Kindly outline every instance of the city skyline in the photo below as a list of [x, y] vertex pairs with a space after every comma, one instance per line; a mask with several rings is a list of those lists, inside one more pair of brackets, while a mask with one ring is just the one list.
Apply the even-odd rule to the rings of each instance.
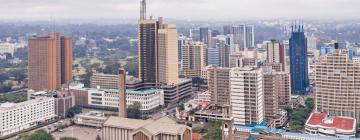
[[[360, 2], [356, 0], [333, 0], [330, 2], [326, 0], [318, 0], [314, 2], [310, 0], [269, 0], [265, 1], [255, 0], [211, 0], [211, 2], [203, 0], [187, 0], [186, 2], [173, 0], [169, 0], [165, 2], [160, 0], [149, 0], [147, 3], [148, 7], [147, 16], [151, 15], [156, 17], [163, 16], [171, 19], [192, 20], [246, 20], [287, 18], [296, 19], [336, 19], [358, 19], [358, 14], [360, 11], [357, 6]], [[129, 0], [111, 0], [105, 1], [94, 0], [86, 1], [86, 6], [84, 0], [70, 1], [71, 0], [59, 1], [48, 0], [42, 1], [38, 0], [34, 0], [30, 3], [25, 3], [20, 0], [3, 0], [3, 3], [0, 7], [0, 20], [7, 20], [36, 21], [40, 20], [81, 19], [138, 19], [138, 13], [139, 1]], [[190, 12], [195, 10], [197, 12]]]

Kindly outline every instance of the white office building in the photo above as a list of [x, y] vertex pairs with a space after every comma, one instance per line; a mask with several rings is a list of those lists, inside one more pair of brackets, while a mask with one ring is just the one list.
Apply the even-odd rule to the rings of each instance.
[[46, 122], [53, 119], [55, 116], [56, 118], [55, 109], [55, 98], [44, 97], [42, 98], [38, 98], [19, 103], [4, 103], [0, 105], [0, 137], [1, 137], [22, 131], [23, 130], [36, 126], [40, 123]]
[[233, 68], [230, 72], [230, 103], [232, 107], [231, 111], [232, 117], [234, 120], [234, 124], [240, 125], [244, 125], [257, 124], [263, 121], [264, 117], [264, 104], [263, 81], [263, 71], [261, 68], [245, 67], [239, 67]]
[[[141, 105], [141, 109], [140, 110], [144, 111], [148, 111], [154, 109], [155, 109], [160, 106], [164, 105], [164, 94], [163, 90], [159, 89], [150, 89], [146, 90], [126, 90], [126, 105], [128, 106], [133, 104], [138, 101]], [[88, 103], [89, 105], [94, 107], [109, 108], [118, 108], [119, 100], [119, 96], [118, 90], [114, 89], [91, 89], [89, 90], [88, 91]]]

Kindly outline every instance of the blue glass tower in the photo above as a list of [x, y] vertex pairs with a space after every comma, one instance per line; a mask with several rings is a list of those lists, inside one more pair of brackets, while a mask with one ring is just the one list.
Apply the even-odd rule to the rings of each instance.
[[291, 89], [293, 94], [306, 94], [309, 88], [308, 69], [307, 48], [307, 40], [304, 33], [304, 29], [303, 26], [298, 25], [300, 26], [292, 26], [292, 30], [291, 37], [289, 40], [290, 51], [290, 63], [291, 83]]

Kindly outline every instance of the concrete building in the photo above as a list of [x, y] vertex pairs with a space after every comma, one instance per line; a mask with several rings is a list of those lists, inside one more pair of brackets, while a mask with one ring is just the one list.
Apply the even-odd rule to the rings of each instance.
[[278, 110], [287, 107], [291, 106], [291, 95], [290, 78], [290, 74], [287, 72], [277, 72], [268, 67], [269, 68], [263, 68], [264, 70], [264, 87], [263, 85], [264, 91], [264, 102], [265, 120], [270, 121], [276, 117], [276, 114], [278, 114]]
[[213, 67], [208, 68], [208, 77], [207, 79], [208, 89], [211, 96], [211, 101], [210, 103], [217, 106], [224, 106], [224, 105], [228, 106], [230, 103], [230, 87], [229, 89], [230, 83], [230, 77], [229, 75], [231, 68], [228, 68], [218, 67], [215, 66]]
[[159, 88], [164, 90], [164, 98], [165, 104], [175, 104], [179, 102], [179, 101], [183, 101], [190, 98], [192, 94], [192, 80], [190, 79], [186, 79], [180, 78], [178, 84], [174, 85], [163, 85]]
[[99, 73], [95, 73], [91, 76], [90, 80], [91, 88], [95, 88], [99, 87], [103, 89], [118, 89], [119, 81], [119, 77], [118, 75], [108, 74]]
[[158, 61], [158, 84], [172, 85], [176, 85], [178, 82], [179, 73], [178, 62], [178, 45], [177, 43], [178, 39], [178, 35], [176, 27], [176, 25], [170, 24], [163, 24], [161, 29], [158, 29], [158, 55], [157, 53]]
[[360, 63], [354, 62], [349, 58], [348, 50], [341, 50], [337, 48], [335, 51], [328, 55], [318, 63], [315, 64], [315, 83], [316, 87], [315, 94], [316, 95], [315, 102], [315, 109], [319, 112], [323, 112], [328, 114], [331, 116], [343, 116], [352, 117], [360, 121], [360, 91]]
[[184, 74], [187, 78], [200, 77], [201, 75], [201, 68], [207, 65], [206, 58], [206, 46], [202, 43], [198, 42], [194, 43], [193, 41], [193, 43], [185, 45], [182, 48], [182, 66]]
[[220, 63], [219, 56], [219, 49], [217, 48], [208, 48], [206, 49], [207, 53], [207, 63], [208, 65], [212, 65], [219, 66], [219, 61]]
[[7, 53], [12, 55], [10, 56], [13, 56], [15, 52], [16, 49], [15, 44], [7, 43], [0, 43], [0, 54], [6, 54]]
[[330, 117], [325, 113], [313, 112], [315, 113], [311, 113], [310, 117], [308, 119], [305, 124], [305, 132], [306, 134], [315, 135], [326, 136], [330, 136], [338, 138], [341, 137], [345, 139], [354, 138], [356, 137], [357, 128], [356, 125], [356, 119], [349, 117]]
[[45, 97], [41, 98], [34, 99], [19, 103], [4, 103], [0, 105], [0, 135], [1, 137], [19, 132], [20, 132], [26, 129], [37, 126], [39, 123], [44, 122], [50, 121], [56, 117], [55, 110], [55, 102], [54, 98]]
[[89, 112], [75, 115], [74, 122], [74, 123], [78, 125], [94, 127], [101, 128], [103, 124], [104, 124], [107, 119], [107, 118], [103, 112], [97, 111], [91, 111]]
[[200, 35], [200, 40], [199, 41], [204, 43], [205, 44], [209, 45], [210, 40], [211, 36], [211, 31], [208, 29], [210, 28], [202, 27], [200, 29], [199, 27]]
[[280, 63], [281, 65], [281, 70], [284, 71], [285, 71], [286, 66], [285, 49], [284, 45], [283, 45], [279, 42], [275, 40], [271, 40], [270, 42], [267, 42], [265, 47], [266, 47], [267, 52], [266, 63], [271, 63], [269, 64], [276, 63]]
[[28, 45], [28, 62], [29, 84], [29, 88], [37, 91], [46, 90], [55, 90], [60, 88], [62, 84], [67, 84], [71, 81], [72, 77], [72, 45], [71, 38], [67, 37], [60, 37], [60, 33], [50, 32], [45, 34], [41, 37], [33, 36], [29, 38]]
[[150, 120], [152, 119], [145, 120], [141, 120], [124, 118], [114, 117], [110, 117], [104, 124], [102, 130], [102, 139], [105, 140], [159, 140], [157, 139], [166, 140], [191, 140], [191, 135], [192, 131], [191, 128], [185, 125], [179, 124], [167, 117], [164, 117], [157, 120]]
[[157, 67], [158, 67], [157, 60], [158, 43], [157, 39], [159, 26], [161, 26], [161, 21], [160, 21], [153, 19], [146, 19], [142, 20], [138, 20], [138, 67], [139, 73], [138, 77], [141, 81], [145, 82], [149, 82], [156, 83], [157, 79], [157, 72], [158, 74]]
[[263, 71], [261, 68], [243, 67], [242, 68], [238, 67], [239, 68], [232, 68], [230, 72], [230, 95], [231, 113], [234, 120], [234, 124], [245, 125], [249, 125], [254, 123], [257, 124], [263, 121], [264, 117], [264, 109], [263, 76]]
[[[139, 102], [142, 106], [141, 106], [140, 110], [144, 112], [144, 113], [151, 112], [159, 107], [164, 105], [164, 91], [160, 89], [149, 89], [147, 90], [138, 91], [130, 90], [126, 90], [126, 106], [128, 106], [134, 104], [135, 102]], [[88, 89], [88, 102], [86, 107], [96, 108], [100, 109], [111, 110], [118, 110], [119, 106], [119, 91], [115, 89]]]
[[254, 27], [253, 25], [249, 25], [241, 24], [243, 25], [233, 26], [231, 28], [231, 33], [233, 34], [234, 40], [234, 44], [238, 44], [240, 48], [238, 49], [241, 51], [243, 51], [247, 49], [255, 46], [254, 33]]

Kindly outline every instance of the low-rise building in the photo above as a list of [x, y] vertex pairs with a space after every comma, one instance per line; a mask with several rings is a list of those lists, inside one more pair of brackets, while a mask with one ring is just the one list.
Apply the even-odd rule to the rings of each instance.
[[43, 97], [39, 98], [33, 99], [23, 102], [19, 103], [4, 103], [0, 105], [0, 137], [6, 136], [12, 134], [31, 128], [36, 126], [40, 123], [44, 123], [53, 119], [56, 117], [55, 110], [55, 99], [50, 97]]
[[[144, 113], [151, 112], [158, 108], [159, 107], [164, 105], [164, 91], [160, 89], [149, 89], [145, 90], [126, 90], [126, 105], [128, 106], [133, 104], [138, 101], [141, 105], [141, 106], [140, 110]], [[119, 97], [118, 90], [116, 89], [88, 89], [88, 106], [94, 108], [106, 109], [113, 110], [117, 110], [119, 105]]]
[[179, 102], [179, 101], [183, 101], [189, 98], [192, 94], [192, 80], [190, 79], [179, 79], [179, 83], [175, 85], [164, 85], [160, 87], [160, 88], [164, 90], [164, 98], [165, 104], [175, 104]]
[[116, 117], [111, 117], [107, 119], [102, 128], [102, 139], [105, 140], [191, 140], [191, 136], [192, 132], [191, 128], [185, 125], [178, 124], [173, 120], [166, 116], [155, 121], [151, 119], [145, 120], [132, 119]]
[[106, 120], [107, 118], [103, 112], [97, 111], [91, 111], [89, 112], [75, 115], [75, 119], [74, 120], [75, 124], [80, 125], [95, 127], [97, 127], [101, 128], [103, 124]]
[[356, 119], [348, 117], [330, 117], [325, 113], [313, 112], [310, 116], [306, 122], [305, 127], [305, 133], [312, 135], [328, 136], [341, 137], [355, 138], [356, 134]]

